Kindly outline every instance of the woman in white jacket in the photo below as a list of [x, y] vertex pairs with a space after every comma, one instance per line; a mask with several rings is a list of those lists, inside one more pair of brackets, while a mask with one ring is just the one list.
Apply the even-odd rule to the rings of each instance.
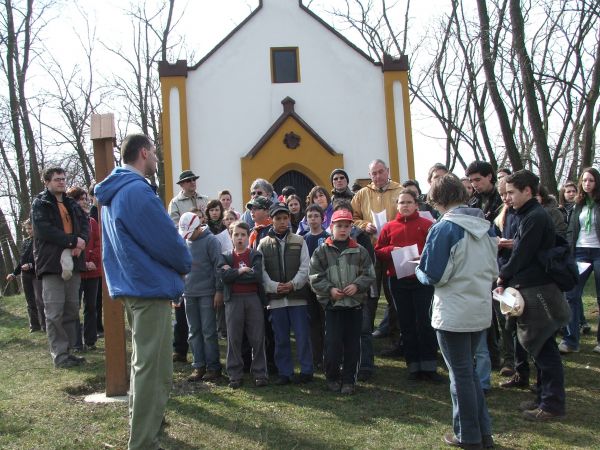
[[482, 210], [466, 207], [467, 193], [461, 181], [454, 175], [448, 174], [434, 181], [428, 195], [430, 200], [443, 216], [430, 230], [416, 274], [421, 283], [436, 286], [432, 309], [432, 326], [436, 331], [439, 345], [449, 371], [451, 396], [453, 405], [453, 433], [444, 434], [443, 441], [449, 445], [465, 448], [489, 448], [493, 446], [490, 419], [482, 389], [474, 368], [473, 359], [480, 340], [485, 338], [485, 330], [490, 327], [492, 315], [491, 293], [492, 285], [498, 274], [497, 257], [497, 239], [488, 221], [483, 218]]

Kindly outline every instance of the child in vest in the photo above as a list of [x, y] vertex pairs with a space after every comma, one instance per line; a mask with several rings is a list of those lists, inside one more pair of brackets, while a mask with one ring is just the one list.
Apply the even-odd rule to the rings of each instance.
[[246, 222], [236, 222], [231, 226], [232, 232], [232, 238], [234, 249], [222, 254], [219, 262], [218, 269], [220, 275], [219, 286], [224, 292], [225, 313], [228, 343], [226, 368], [230, 379], [229, 387], [234, 389], [239, 388], [242, 384], [243, 371], [242, 342], [245, 333], [252, 350], [252, 360], [251, 371], [257, 387], [267, 386], [267, 372], [264, 342], [264, 327], [263, 300], [266, 300], [262, 286], [262, 254], [248, 247], [250, 228]]
[[[362, 306], [366, 299], [369, 288], [375, 278], [374, 268], [368, 252], [354, 240], [350, 238], [353, 219], [352, 214], [346, 210], [338, 210], [333, 213], [331, 223], [332, 236], [327, 239], [324, 244], [315, 250], [310, 262], [310, 283], [320, 302], [325, 308], [325, 371], [328, 390], [345, 394], [353, 394], [360, 356], [360, 339], [363, 316]], [[340, 364], [343, 368], [340, 374]]]
[[[311, 339], [313, 354], [313, 361], [316, 368], [323, 369], [323, 353], [324, 331], [325, 316], [324, 311], [313, 291], [310, 291], [309, 310], [311, 333]], [[311, 204], [306, 211], [306, 221], [309, 227], [309, 231], [303, 236], [308, 248], [310, 258], [318, 246], [324, 243], [329, 235], [322, 227], [324, 216], [324, 211], [318, 204]]]
[[200, 219], [198, 215], [188, 211], [181, 216], [179, 224], [179, 232], [186, 242], [192, 256], [192, 268], [185, 278], [185, 311], [189, 329], [189, 342], [193, 356], [193, 372], [188, 378], [189, 382], [204, 381], [213, 381], [221, 377], [221, 368], [217, 334], [215, 309], [222, 301], [222, 293], [216, 291], [216, 269], [221, 252], [221, 245], [215, 236], [209, 232], [202, 232]]
[[292, 358], [290, 338], [290, 329], [292, 327], [296, 341], [297, 353], [300, 364], [300, 374], [293, 380], [299, 383], [311, 382], [313, 378], [313, 364], [307, 303], [309, 298], [308, 273], [310, 260], [306, 243], [302, 237], [291, 233], [289, 227], [290, 213], [286, 203], [275, 203], [269, 211], [273, 224], [272, 228], [260, 243], [258, 249], [263, 255], [263, 283], [269, 302], [268, 307], [275, 340], [275, 348], [274, 357], [279, 376], [275, 384], [280, 385], [290, 384], [294, 370]]

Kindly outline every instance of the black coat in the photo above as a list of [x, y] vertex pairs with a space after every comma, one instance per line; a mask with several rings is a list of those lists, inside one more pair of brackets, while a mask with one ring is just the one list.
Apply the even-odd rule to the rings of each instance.
[[512, 252], [508, 261], [500, 269], [500, 277], [503, 281], [503, 285], [518, 288], [544, 285], [553, 282], [542, 266], [538, 261], [538, 254], [543, 250], [547, 250], [555, 246], [555, 231], [553, 222], [551, 218], [535, 198], [532, 198], [516, 211], [518, 223], [518, 230], [514, 240]]
[[35, 266], [33, 254], [33, 242], [32, 238], [26, 238], [22, 243], [19, 263], [13, 271], [13, 275], [18, 276], [22, 271], [22, 266], [26, 264], [30, 264], [32, 265], [30, 269], [25, 272], [31, 274], [35, 274]]
[[495, 187], [490, 193], [484, 194], [475, 192], [469, 201], [468, 206], [472, 208], [477, 208], [482, 210], [486, 219], [492, 224], [499, 213], [500, 209], [503, 204], [501, 197], [497, 189]]
[[[83, 211], [75, 201], [63, 194], [63, 202], [71, 218], [73, 226], [73, 234], [65, 234], [56, 198], [56, 197], [46, 189], [35, 198], [32, 205], [31, 216], [34, 233], [34, 246], [33, 250], [37, 277], [41, 278], [44, 274], [59, 274], [63, 271], [60, 262], [61, 253], [65, 248], [72, 249], [76, 248], [78, 237], [88, 242], [88, 219]], [[74, 271], [85, 271], [85, 254], [83, 250], [79, 257], [74, 258]]]

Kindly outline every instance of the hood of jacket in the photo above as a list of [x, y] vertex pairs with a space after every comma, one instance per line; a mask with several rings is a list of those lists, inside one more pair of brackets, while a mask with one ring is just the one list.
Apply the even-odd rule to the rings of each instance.
[[125, 168], [119, 167], [113, 168], [113, 170], [105, 180], [96, 185], [94, 192], [99, 202], [104, 205], [109, 205], [114, 197], [122, 188], [130, 183], [140, 182], [148, 184], [156, 193], [156, 187], [149, 184], [147, 180], [138, 174]]
[[483, 213], [479, 208], [457, 207], [447, 212], [441, 220], [449, 221], [459, 226], [476, 239], [479, 240], [488, 235], [490, 228], [490, 224], [484, 217]]

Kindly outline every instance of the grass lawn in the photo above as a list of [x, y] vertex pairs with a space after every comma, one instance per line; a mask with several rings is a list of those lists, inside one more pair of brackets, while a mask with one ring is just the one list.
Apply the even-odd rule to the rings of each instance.
[[[451, 429], [451, 403], [447, 384], [433, 385], [406, 381], [406, 366], [401, 360], [377, 358], [378, 373], [372, 381], [359, 386], [354, 396], [344, 397], [326, 392], [322, 373], [312, 384], [301, 386], [254, 388], [247, 377], [245, 386], [238, 390], [228, 389], [225, 379], [215, 384], [189, 384], [185, 380], [191, 369], [186, 364], [175, 364], [174, 384], [167, 411], [168, 424], [162, 437], [163, 446], [168, 449], [377, 449], [393, 449], [444, 448], [440, 437]], [[86, 394], [104, 391], [103, 339], [99, 341], [98, 350], [86, 354], [87, 364], [76, 369], [60, 370], [53, 369], [44, 334], [28, 332], [24, 298], [18, 296], [0, 299], [0, 449], [85, 449], [126, 448], [128, 433], [126, 404], [89, 404], [82, 401]], [[594, 325], [592, 335], [583, 336], [581, 352], [565, 358], [568, 416], [560, 422], [536, 424], [522, 420], [516, 408], [520, 401], [533, 399], [529, 391], [493, 389], [487, 399], [492, 418], [496, 448], [545, 449], [600, 448], [600, 412], [600, 354], [592, 353], [599, 311], [589, 288], [585, 298], [587, 319]], [[385, 340], [376, 340], [376, 352], [388, 344]], [[493, 386], [502, 379], [494, 373]], [[222, 359], [226, 353], [221, 340]]]

